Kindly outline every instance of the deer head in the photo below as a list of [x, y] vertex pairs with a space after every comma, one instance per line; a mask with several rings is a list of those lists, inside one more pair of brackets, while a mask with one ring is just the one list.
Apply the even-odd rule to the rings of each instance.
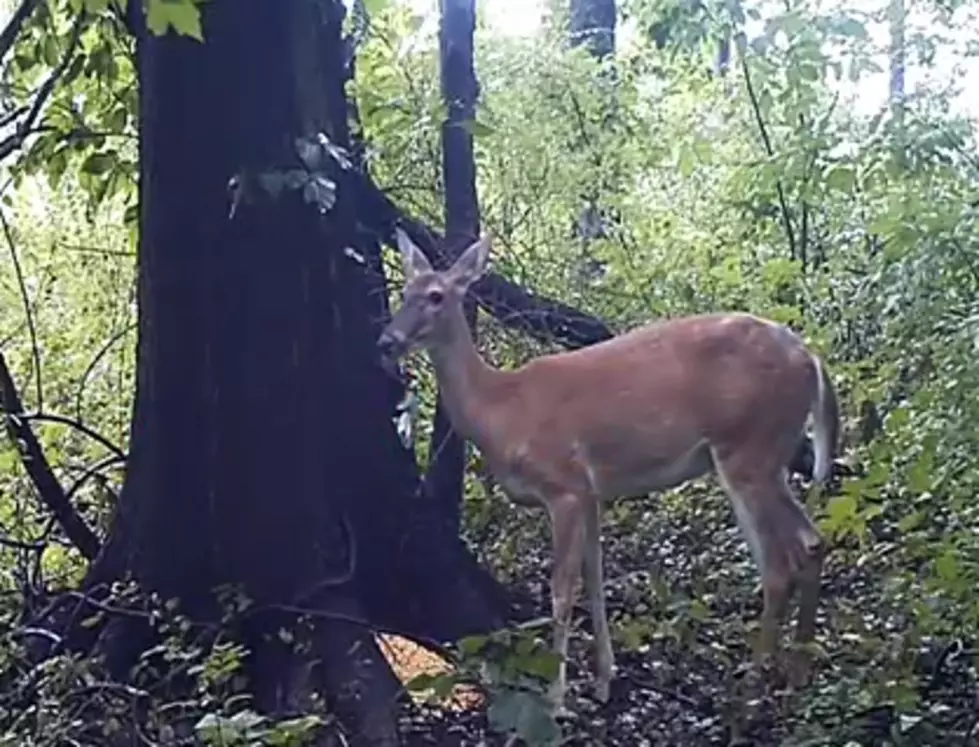
[[422, 252], [400, 227], [395, 232], [404, 264], [405, 276], [402, 303], [378, 338], [377, 344], [385, 367], [392, 370], [397, 360], [420, 348], [431, 348], [445, 342], [451, 333], [454, 317], [461, 313], [461, 304], [467, 290], [484, 272], [491, 244], [490, 236], [485, 235], [466, 249], [450, 268], [442, 272], [434, 270]]

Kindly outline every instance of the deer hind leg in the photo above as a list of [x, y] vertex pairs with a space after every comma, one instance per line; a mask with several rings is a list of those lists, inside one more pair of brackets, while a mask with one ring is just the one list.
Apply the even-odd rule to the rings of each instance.
[[[720, 479], [732, 502], [737, 518], [761, 573], [764, 601], [757, 652], [762, 659], [772, 658], [779, 653], [780, 628], [794, 590], [799, 589], [800, 601], [796, 634], [796, 640], [803, 643], [812, 639], [815, 631], [815, 618], [824, 551], [823, 541], [803, 508], [793, 496], [786, 483], [784, 469], [778, 463], [766, 465], [759, 464], [756, 452], [746, 450], [740, 454], [716, 460]], [[793, 666], [795, 681], [806, 674]], [[800, 660], [794, 664], [803, 664], [803, 670], [807, 670], [809, 664]]]
[[556, 711], [560, 714], [565, 713], [564, 698], [566, 687], [566, 661], [572, 609], [576, 599], [576, 585], [581, 576], [586, 532], [586, 502], [578, 496], [566, 494], [548, 503], [552, 531], [553, 553], [553, 564], [551, 584], [553, 628], [553, 644], [555, 652], [560, 658], [558, 675], [550, 690], [550, 697]]
[[[799, 591], [799, 597], [795, 639], [798, 644], [807, 644], [815, 638], [816, 615], [820, 590], [823, 565], [825, 557], [825, 544], [814, 527], [812, 531], [815, 539], [808, 548], [807, 561], [797, 575], [797, 584]], [[811, 664], [808, 654], [804, 651], [799, 651], [790, 670], [791, 683], [795, 686], [801, 686], [808, 680]]]
[[597, 500], [590, 503], [586, 508], [584, 560], [584, 580], [590, 608], [596, 657], [595, 663], [596, 671], [595, 697], [600, 702], [604, 703], [608, 701], [611, 681], [614, 671], [614, 657], [605, 603], [600, 535], [600, 525], [601, 507]]

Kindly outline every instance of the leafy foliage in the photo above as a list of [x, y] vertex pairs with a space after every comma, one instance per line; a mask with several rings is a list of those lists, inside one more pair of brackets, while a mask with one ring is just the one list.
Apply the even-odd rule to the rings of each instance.
[[436, 675], [420, 674], [405, 684], [409, 690], [427, 692], [430, 697], [445, 699], [460, 685], [477, 687], [489, 695], [488, 722], [491, 729], [497, 733], [518, 736], [528, 745], [551, 745], [559, 743], [561, 735], [546, 694], [545, 687], [557, 677], [559, 658], [528, 630], [506, 630], [487, 636], [470, 636], [458, 642], [459, 656], [453, 671]]

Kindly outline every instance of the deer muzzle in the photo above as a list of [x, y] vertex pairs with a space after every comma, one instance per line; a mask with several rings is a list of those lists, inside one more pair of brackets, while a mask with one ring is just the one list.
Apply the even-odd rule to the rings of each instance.
[[407, 337], [398, 330], [385, 329], [379, 337], [376, 344], [378, 349], [381, 365], [387, 372], [393, 375], [398, 375], [398, 361], [407, 351]]

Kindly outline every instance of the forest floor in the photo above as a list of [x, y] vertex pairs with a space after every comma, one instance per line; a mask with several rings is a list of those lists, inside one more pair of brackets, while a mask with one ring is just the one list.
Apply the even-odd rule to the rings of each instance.
[[[606, 511], [603, 532], [606, 590], [617, 668], [610, 701], [602, 707], [591, 698], [592, 654], [587, 608], [579, 601], [569, 657], [569, 701], [577, 716], [563, 723], [564, 745], [640, 747], [644, 745], [868, 745], [905, 744], [979, 745], [979, 693], [974, 654], [938, 657], [946, 642], [917, 642], [906, 661], [892, 654], [908, 615], [881, 592], [882, 569], [875, 567], [875, 555], [856, 548], [832, 548], [824, 574], [817, 638], [823, 652], [811, 685], [800, 692], [774, 686], [763, 692], [745, 687], [750, 651], [746, 639], [755, 634], [762, 603], [757, 573], [723, 495], [709, 482], [654, 500], [621, 502]], [[475, 506], [479, 520], [470, 519], [470, 540], [497, 576], [536, 603], [535, 615], [549, 614], [549, 543], [543, 515], [511, 507], [498, 497]], [[403, 729], [406, 745], [508, 745], [507, 737], [489, 732], [485, 710], [472, 698], [446, 706], [421, 705], [404, 716]], [[439, 671], [444, 662], [401, 642], [399, 668], [406, 677], [420, 671]]]

